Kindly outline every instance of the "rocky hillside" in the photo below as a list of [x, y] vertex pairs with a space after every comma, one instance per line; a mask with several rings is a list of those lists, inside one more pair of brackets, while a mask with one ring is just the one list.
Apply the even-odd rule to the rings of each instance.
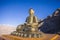
[[58, 9], [54, 11], [54, 13], [50, 16], [49, 16], [42, 21], [43, 23], [40, 27], [39, 29], [43, 32], [46, 33], [59, 33], [60, 35], [60, 8], [58, 8]]

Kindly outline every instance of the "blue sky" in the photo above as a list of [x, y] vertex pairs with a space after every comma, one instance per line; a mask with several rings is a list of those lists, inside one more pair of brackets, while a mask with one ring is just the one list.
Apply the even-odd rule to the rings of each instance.
[[35, 10], [35, 14], [39, 19], [43, 19], [47, 17], [47, 16], [52, 14], [57, 8], [60, 8], [60, 0], [0, 0], [0, 24], [8, 24], [16, 26], [20, 24], [23, 24], [25, 22], [26, 18], [29, 14], [29, 12], [28, 14], [29, 8], [33, 8]]

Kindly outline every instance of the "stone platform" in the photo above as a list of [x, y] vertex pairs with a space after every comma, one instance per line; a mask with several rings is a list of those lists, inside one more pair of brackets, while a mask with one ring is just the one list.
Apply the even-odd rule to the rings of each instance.
[[31, 38], [39, 38], [43, 36], [41, 32], [40, 33], [36, 32], [38, 33], [29, 33], [19, 32], [15, 32], [15, 34], [10, 34], [16, 36], [23, 37], [28, 38], [26, 37]]

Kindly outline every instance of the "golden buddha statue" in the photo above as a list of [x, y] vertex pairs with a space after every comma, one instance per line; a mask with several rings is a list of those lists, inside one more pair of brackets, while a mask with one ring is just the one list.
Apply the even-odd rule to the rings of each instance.
[[38, 25], [38, 20], [36, 16], [34, 16], [34, 11], [31, 7], [31, 9], [29, 9], [29, 15], [26, 20], [26, 24], [32, 26], [30, 27], [34, 27]]
[[41, 36], [41, 32], [39, 32], [38, 27], [39, 26], [37, 17], [35, 16], [34, 15], [34, 11], [31, 7], [31, 9], [29, 9], [29, 15], [26, 19], [26, 23], [22, 24], [23, 25], [18, 25], [16, 29], [17, 30], [11, 33], [12, 35], [16, 35], [22, 37], [36, 37], [40, 38]]
[[34, 11], [31, 7], [31, 9], [29, 9], [29, 15], [26, 20], [26, 25], [32, 27], [31, 30], [32, 32], [36, 31], [36, 29], [38, 26], [38, 20], [36, 16], [34, 16]]

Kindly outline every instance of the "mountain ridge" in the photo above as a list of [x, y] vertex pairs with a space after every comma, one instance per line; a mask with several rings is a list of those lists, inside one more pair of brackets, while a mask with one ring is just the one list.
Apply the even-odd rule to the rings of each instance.
[[[60, 8], [59, 8], [55, 10], [51, 16], [47, 16], [47, 18], [46, 18], [41, 22], [44, 22], [39, 28], [42, 32], [47, 33], [53, 33], [51, 34], [55, 33], [54, 34], [60, 32]], [[59, 33], [59, 34], [60, 34], [60, 33]]]

